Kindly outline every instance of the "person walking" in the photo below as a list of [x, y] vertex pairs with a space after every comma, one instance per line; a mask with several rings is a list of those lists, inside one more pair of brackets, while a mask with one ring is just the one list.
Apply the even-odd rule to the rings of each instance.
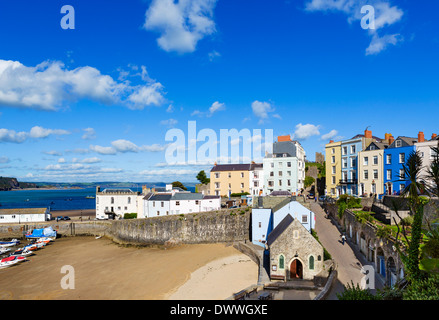
[[344, 244], [346, 240], [346, 238], [344, 234], [341, 236], [342, 245], [344, 245]]

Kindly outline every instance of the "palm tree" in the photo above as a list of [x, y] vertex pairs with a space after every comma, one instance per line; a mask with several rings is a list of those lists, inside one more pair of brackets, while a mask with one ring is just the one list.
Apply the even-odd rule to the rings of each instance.
[[436, 196], [439, 197], [439, 140], [438, 143], [437, 147], [431, 147], [431, 148], [433, 152], [433, 158], [429, 168], [427, 170], [427, 178], [429, 181], [428, 187], [431, 194]]
[[405, 164], [403, 164], [404, 174], [405, 172], [404, 178], [410, 182], [407, 185], [400, 194], [400, 196], [408, 200], [409, 207], [410, 211], [413, 216], [413, 222], [411, 228], [411, 238], [409, 242], [407, 238], [408, 246], [407, 254], [402, 254], [401, 258], [405, 264], [409, 275], [415, 280], [419, 280], [422, 276], [421, 270], [419, 269], [420, 251], [420, 245], [422, 237], [422, 227], [424, 207], [427, 202], [426, 201], [425, 197], [421, 197], [422, 194], [428, 195], [429, 193], [424, 180], [420, 177], [422, 166], [422, 158], [419, 151], [414, 151], [409, 156]]

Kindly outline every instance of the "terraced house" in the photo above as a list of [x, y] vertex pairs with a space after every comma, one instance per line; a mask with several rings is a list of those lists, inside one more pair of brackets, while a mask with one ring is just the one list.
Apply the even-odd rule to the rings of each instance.
[[333, 197], [339, 197], [340, 193], [339, 183], [341, 179], [341, 142], [334, 142], [332, 139], [329, 144], [327, 144], [325, 148], [326, 154], [326, 187], [327, 195]]
[[210, 170], [210, 194], [220, 196], [230, 196], [231, 194], [246, 193], [253, 194], [253, 189], [259, 190], [260, 185], [254, 187], [255, 180], [259, 183], [261, 175], [261, 164], [252, 163], [248, 164], [219, 164], [215, 163], [214, 167]]
[[359, 189], [359, 195], [363, 195], [367, 196], [374, 195], [382, 195], [384, 192], [384, 151], [394, 139], [392, 135], [388, 133], [385, 134], [385, 139], [380, 142], [374, 141], [367, 146], [365, 150], [358, 153], [358, 167]]

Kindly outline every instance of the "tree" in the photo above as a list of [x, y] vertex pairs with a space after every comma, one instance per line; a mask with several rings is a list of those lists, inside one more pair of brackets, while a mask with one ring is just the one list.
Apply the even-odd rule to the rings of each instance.
[[204, 170], [202, 170], [197, 174], [196, 179], [202, 184], [206, 184], [210, 183], [210, 178], [207, 178], [206, 174]]
[[[404, 176], [409, 182], [399, 196], [407, 199], [411, 215], [413, 216], [413, 222], [411, 226], [411, 237], [409, 240], [406, 236], [405, 226], [402, 225], [403, 234], [408, 244], [407, 252], [403, 252], [398, 248], [401, 258], [407, 269], [409, 275], [414, 280], [420, 280], [422, 277], [422, 273], [419, 267], [420, 257], [420, 246], [422, 238], [422, 227], [424, 206], [428, 202], [428, 198], [419, 195], [427, 193], [425, 182], [420, 177], [422, 166], [422, 158], [418, 150], [410, 154], [405, 164], [403, 164]], [[400, 219], [397, 206], [394, 202], [395, 211]], [[398, 228], [397, 238], [399, 234], [399, 227]], [[403, 179], [402, 175], [399, 179]]]
[[306, 176], [304, 181], [304, 185], [306, 189], [307, 188], [311, 186], [315, 181], [315, 179], [314, 178], [310, 176]]
[[177, 181], [173, 182], [172, 183], [173, 188], [179, 187], [180, 188], [184, 190], [188, 190], [187, 189], [181, 182]]

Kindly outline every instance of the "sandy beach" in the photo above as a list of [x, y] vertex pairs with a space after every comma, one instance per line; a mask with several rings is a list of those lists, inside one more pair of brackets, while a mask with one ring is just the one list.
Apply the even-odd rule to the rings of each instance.
[[[231, 246], [220, 244], [181, 245], [173, 248], [150, 248], [122, 247], [105, 238], [97, 239], [90, 237], [60, 238], [30, 257], [28, 261], [0, 271], [0, 299], [65, 300], [143, 300], [185, 299], [196, 300], [225, 299], [234, 293], [257, 282], [258, 268], [254, 262]], [[74, 289], [62, 289], [61, 282], [65, 274], [60, 271], [66, 265], [74, 267]]]

